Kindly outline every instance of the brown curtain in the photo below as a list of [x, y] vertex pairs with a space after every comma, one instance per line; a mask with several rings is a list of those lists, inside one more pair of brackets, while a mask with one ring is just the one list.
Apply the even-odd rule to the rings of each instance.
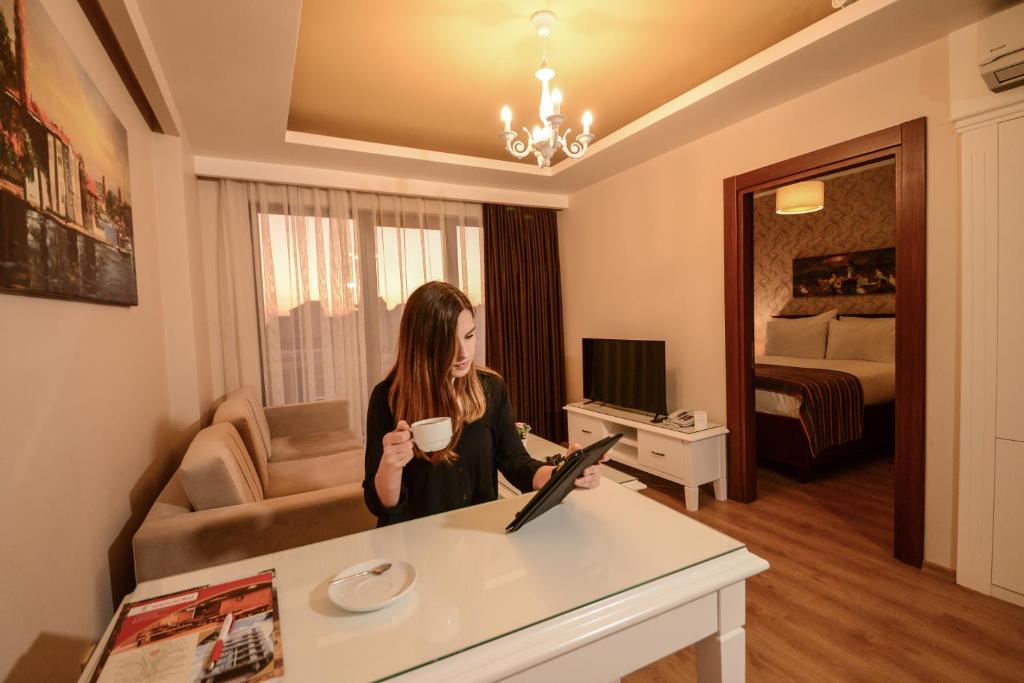
[[559, 444], [566, 440], [565, 391], [562, 309], [556, 214], [554, 210], [500, 205], [484, 205], [483, 219], [484, 235], [486, 338], [486, 363], [503, 376], [509, 390], [515, 419], [530, 424], [535, 433]]

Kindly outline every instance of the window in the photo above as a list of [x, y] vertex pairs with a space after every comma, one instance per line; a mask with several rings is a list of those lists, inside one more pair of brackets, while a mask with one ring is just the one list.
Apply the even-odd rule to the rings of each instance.
[[268, 406], [329, 399], [344, 399], [350, 402], [350, 426], [360, 430], [369, 390], [387, 374], [394, 362], [401, 318], [408, 296], [426, 281], [443, 280], [459, 286], [473, 303], [477, 326], [477, 360], [482, 364], [485, 356], [483, 296], [483, 242], [480, 205], [355, 194], [347, 192], [261, 186], [275, 201], [270, 204], [262, 194], [252, 203], [257, 277], [264, 384]]
[[260, 236], [259, 242], [263, 276], [264, 306], [263, 336], [264, 362], [273, 373], [271, 384], [275, 389], [279, 403], [288, 404], [339, 397], [335, 366], [336, 354], [346, 352], [343, 330], [360, 328], [358, 260], [354, 247], [354, 222], [350, 219], [335, 221], [322, 217], [261, 214], [259, 222]]
[[375, 263], [377, 290], [377, 312], [379, 326], [376, 336], [372, 325], [369, 331], [371, 338], [367, 348], [379, 347], [379, 364], [376, 371], [382, 378], [395, 362], [401, 318], [409, 295], [426, 282], [438, 280], [447, 281], [459, 286], [471, 301], [477, 326], [477, 362], [483, 365], [485, 354], [482, 266], [482, 229], [478, 226], [461, 226], [455, 220], [444, 228], [395, 227], [374, 225]]

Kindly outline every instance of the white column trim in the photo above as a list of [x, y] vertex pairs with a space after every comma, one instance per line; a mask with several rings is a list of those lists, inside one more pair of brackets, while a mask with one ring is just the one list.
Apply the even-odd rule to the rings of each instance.
[[998, 107], [989, 110], [952, 120], [957, 132], [963, 133], [989, 126], [1024, 115], [1024, 98], [1022, 101]]
[[998, 127], [994, 121], [961, 134], [961, 204], [962, 208], [961, 311], [961, 383], [957, 583], [986, 594], [991, 594], [994, 483], [995, 479], [995, 449], [998, 252]]

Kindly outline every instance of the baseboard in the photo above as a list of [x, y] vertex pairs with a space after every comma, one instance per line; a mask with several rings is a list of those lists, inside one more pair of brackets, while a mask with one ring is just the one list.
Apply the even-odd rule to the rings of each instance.
[[954, 583], [956, 582], [956, 573], [955, 569], [950, 569], [929, 561], [924, 561], [922, 564], [922, 571]]
[[1019, 606], [1024, 607], [1024, 595], [993, 585], [991, 588], [992, 596], [1002, 600]]

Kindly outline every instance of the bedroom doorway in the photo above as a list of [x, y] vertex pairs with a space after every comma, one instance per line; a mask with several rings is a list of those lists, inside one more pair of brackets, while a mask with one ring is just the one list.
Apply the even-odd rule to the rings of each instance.
[[[895, 403], [888, 402], [895, 421], [895, 456], [893, 554], [903, 562], [920, 567], [923, 559], [924, 461], [925, 298], [925, 119], [919, 119], [724, 180], [727, 397], [729, 437], [729, 498], [748, 503], [757, 498], [758, 416], [755, 412], [754, 362], [756, 342], [764, 353], [763, 330], [755, 340], [754, 277], [755, 196], [804, 181], [890, 165], [895, 182], [895, 249], [899, 256], [899, 284], [895, 293], [895, 388]], [[885, 253], [855, 257], [879, 259], [878, 276], [865, 286], [885, 288]], [[884, 425], [886, 409], [865, 411], [865, 434], [876, 432], [875, 422], [881, 417]], [[812, 447], [808, 456], [794, 456], [796, 471], [807, 465], [802, 478], [806, 478], [816, 449]], [[846, 327], [878, 327], [887, 323], [850, 322]], [[768, 381], [792, 381], [800, 378], [782, 377]], [[805, 435], [803, 443], [817, 443]], [[779, 452], [799, 450], [783, 448]]]

